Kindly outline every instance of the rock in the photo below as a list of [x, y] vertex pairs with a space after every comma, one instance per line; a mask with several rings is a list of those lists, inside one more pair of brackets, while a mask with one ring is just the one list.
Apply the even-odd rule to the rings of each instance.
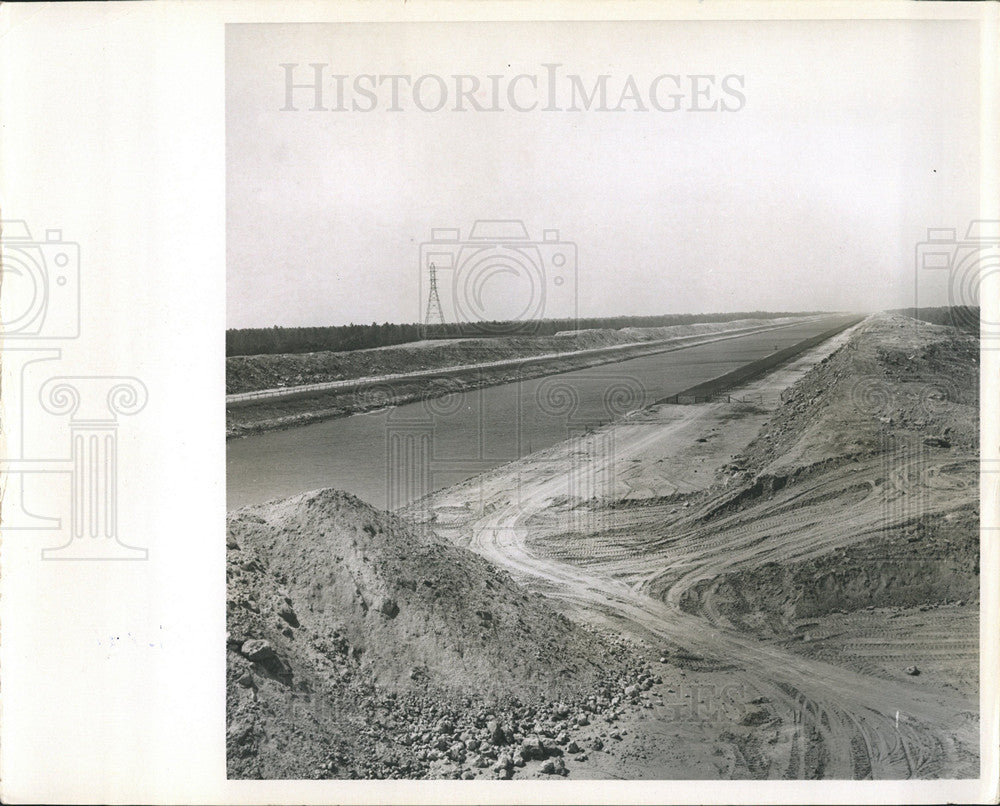
[[770, 721], [770, 717], [766, 710], [760, 709], [752, 709], [742, 716], [738, 723], [742, 726], [758, 726]]
[[540, 771], [544, 774], [557, 775], [565, 775], [567, 772], [564, 762], [561, 758], [554, 758], [546, 761], [543, 765]]
[[929, 446], [933, 447], [950, 448], [952, 444], [948, 438], [941, 436], [928, 436], [923, 439], [923, 444]]
[[587, 761], [589, 757], [586, 753], [582, 753], [576, 756], [575, 755], [575, 760], [579, 762], [583, 762]]
[[462, 773], [462, 780], [474, 780], [476, 776], [472, 770], [467, 770]]
[[599, 736], [593, 740], [591, 744], [591, 748], [596, 751], [603, 750], [604, 746], [603, 740]]
[[450, 735], [454, 731], [454, 726], [452, 722], [446, 719], [441, 719], [437, 724], [434, 731], [439, 734], [446, 734]]
[[576, 725], [583, 727], [584, 726], [589, 726], [590, 722], [589, 718], [583, 714], [579, 714], [576, 719]]
[[907, 675], [914, 676], [919, 676], [920, 672], [919, 668], [914, 665], [909, 665], [911, 666], [906, 667], [905, 672]]
[[571, 754], [578, 754], [582, 752], [582, 749], [575, 740], [570, 742], [567, 748], [567, 752]]
[[513, 767], [513, 757], [508, 753], [502, 753], [492, 767], [493, 770], [499, 772], [506, 770], [510, 771]]
[[277, 612], [278, 616], [288, 623], [292, 628], [298, 628], [300, 624], [296, 614], [289, 604], [283, 603], [278, 607]]
[[450, 759], [456, 762], [461, 762], [465, 757], [465, 745], [461, 742], [456, 742], [450, 746], [448, 750], [448, 755]]
[[537, 736], [528, 736], [522, 742], [520, 752], [524, 759], [529, 760], [543, 760], [546, 756], [546, 749], [541, 739]]
[[495, 745], [500, 746], [507, 744], [508, 740], [504, 730], [497, 721], [492, 720], [487, 723], [486, 728], [488, 732], [490, 742]]
[[393, 599], [389, 597], [384, 597], [379, 599], [376, 605], [376, 610], [390, 619], [395, 618], [399, 611], [398, 603]]
[[245, 688], [250, 688], [254, 687], [254, 679], [252, 673], [247, 669], [239, 678], [237, 682], [241, 686]]
[[269, 642], [263, 639], [251, 639], [244, 642], [239, 652], [252, 661], [259, 662], [265, 662], [275, 658], [276, 654]]

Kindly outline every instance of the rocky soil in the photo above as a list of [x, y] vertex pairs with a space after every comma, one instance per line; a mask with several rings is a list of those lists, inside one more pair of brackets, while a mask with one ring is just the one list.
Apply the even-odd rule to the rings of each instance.
[[[412, 529], [390, 514], [378, 512], [352, 497], [329, 489], [231, 513], [229, 520], [227, 626], [227, 758], [230, 777], [276, 778], [511, 777], [526, 769], [539, 774], [565, 775], [570, 758], [578, 766], [610, 740], [608, 725], [639, 704], [640, 693], [661, 681], [628, 643], [588, 631], [565, 618], [551, 602], [520, 587], [505, 573], [468, 551]], [[590, 724], [600, 715], [604, 731]]]

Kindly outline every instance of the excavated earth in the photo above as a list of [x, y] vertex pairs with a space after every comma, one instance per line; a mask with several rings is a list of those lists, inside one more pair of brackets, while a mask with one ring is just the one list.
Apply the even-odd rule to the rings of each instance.
[[231, 513], [229, 526], [228, 758], [231, 777], [361, 777], [793, 778], [961, 778], [979, 775], [978, 720], [978, 338], [900, 315], [879, 314], [731, 395], [729, 400], [689, 406], [657, 405], [439, 492], [394, 515], [376, 512], [344, 494], [325, 491]]
[[234, 512], [228, 523], [227, 752], [230, 777], [277, 778], [510, 777], [529, 763], [565, 771], [564, 758], [578, 758], [594, 745], [586, 727], [594, 714], [614, 715], [634, 691], [658, 678], [624, 643], [569, 622], [548, 600], [515, 584], [508, 574], [476, 555], [375, 510], [343, 492], [324, 490]]

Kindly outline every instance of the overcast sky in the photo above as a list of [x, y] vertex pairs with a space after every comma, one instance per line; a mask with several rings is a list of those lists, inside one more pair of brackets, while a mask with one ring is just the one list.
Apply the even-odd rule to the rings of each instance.
[[[958, 22], [884, 22], [561, 24], [240, 25], [227, 27], [228, 327], [421, 321], [426, 306], [427, 276], [420, 249], [435, 227], [460, 229], [459, 242], [434, 251], [455, 255], [455, 270], [437, 272], [446, 319], [458, 308], [505, 315], [582, 316], [747, 310], [873, 310], [912, 304], [918, 278], [921, 305], [948, 303], [944, 274], [915, 276], [914, 247], [931, 226], [964, 229], [978, 204], [978, 68], [975, 29]], [[469, 268], [471, 251], [460, 251], [475, 220], [521, 219], [533, 241], [553, 229], [576, 250], [547, 246], [498, 260], [499, 272]], [[437, 103], [438, 80], [425, 79], [419, 99], [401, 78], [398, 111], [393, 111], [390, 82], [378, 86], [374, 111], [352, 111], [373, 103], [352, 87], [357, 75], [443, 76], [449, 96], [441, 112], [420, 111]], [[556, 106], [570, 107], [572, 74], [589, 91], [607, 74], [608, 111], [547, 111], [547, 63], [556, 65]], [[294, 111], [280, 111], [286, 102], [286, 62], [298, 84], [313, 81], [312, 63], [324, 64], [324, 105], [337, 105], [336, 75], [343, 75], [345, 111], [313, 111], [312, 89], [294, 90]], [[455, 74], [478, 77], [480, 106], [491, 107], [490, 81], [498, 82], [501, 111], [455, 111]], [[679, 93], [679, 111], [658, 111], [648, 97], [654, 78], [674, 74], [657, 85], [656, 102], [667, 109]], [[518, 73], [537, 77], [517, 82], [513, 101], [533, 111], [511, 109], [507, 89]], [[631, 74], [639, 97], [619, 103]], [[690, 75], [714, 76], [696, 80], [708, 94], [693, 98]], [[728, 111], [688, 111], [714, 102]], [[561, 268], [550, 263], [557, 252], [570, 258]]]

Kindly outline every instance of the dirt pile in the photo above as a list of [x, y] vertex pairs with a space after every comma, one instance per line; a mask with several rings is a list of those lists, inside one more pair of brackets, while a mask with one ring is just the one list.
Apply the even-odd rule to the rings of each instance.
[[228, 542], [227, 657], [228, 766], [231, 777], [511, 777], [519, 765], [561, 756], [577, 728], [588, 723], [587, 714], [617, 707], [624, 691], [650, 674], [624, 645], [601, 638], [567, 620], [542, 596], [530, 593], [478, 555], [411, 528], [392, 514], [379, 512], [344, 493], [328, 489], [230, 513]]
[[795, 632], [802, 620], [872, 608], [908, 608], [955, 603], [971, 604], [979, 601], [979, 564], [978, 511], [968, 504], [949, 514], [918, 518], [879, 537], [797, 563], [770, 563], [703, 582], [689, 591], [684, 607], [696, 612], [695, 600], [711, 595], [716, 610], [741, 629], [757, 631], [763, 636], [784, 636]]
[[760, 435], [723, 472], [756, 479], [757, 493], [767, 493], [784, 484], [789, 477], [820, 465], [888, 453], [908, 444], [934, 449], [978, 451], [978, 338], [951, 327], [922, 323], [902, 315], [878, 314], [863, 322], [846, 344], [815, 367], [783, 396], [783, 404], [761, 431]]

